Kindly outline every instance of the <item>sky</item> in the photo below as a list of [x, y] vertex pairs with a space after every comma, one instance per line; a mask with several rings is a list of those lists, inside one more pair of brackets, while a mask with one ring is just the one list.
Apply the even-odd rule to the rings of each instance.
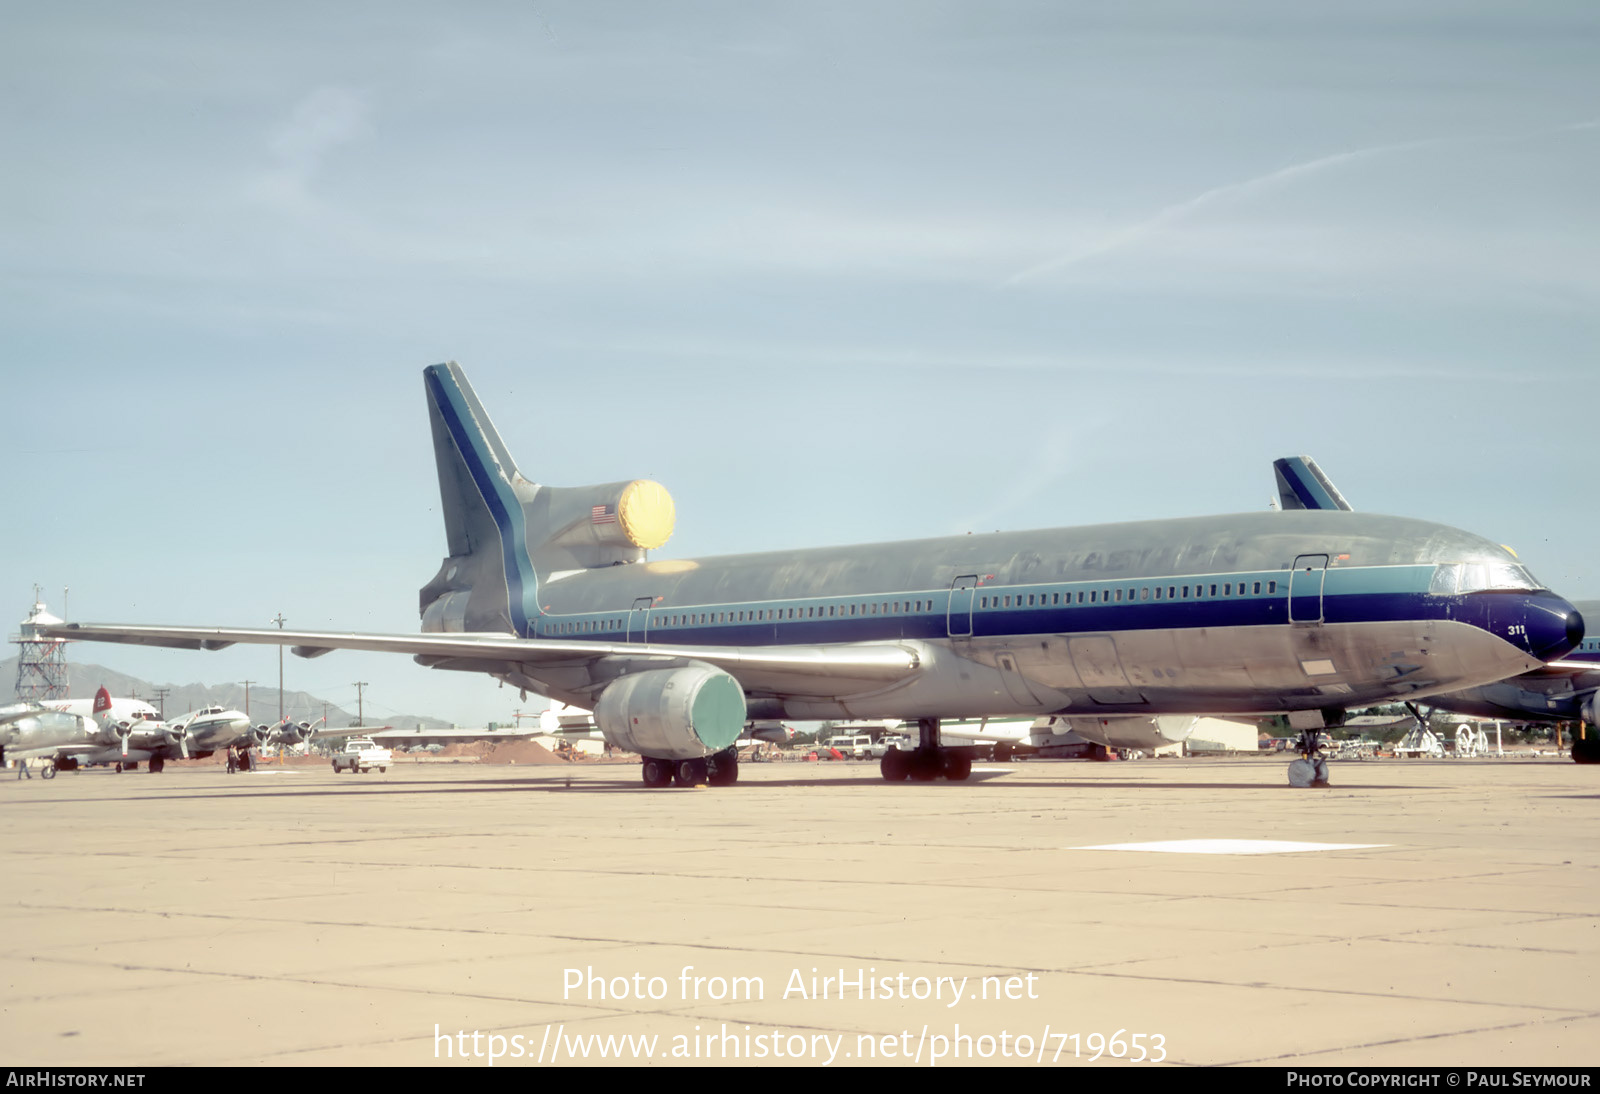
[[[417, 593], [446, 551], [420, 372], [428, 363], [459, 360], [527, 477], [559, 486], [651, 477], [675, 497], [678, 531], [652, 558], [670, 558], [1265, 509], [1274, 494], [1271, 459], [1310, 453], [1357, 509], [1438, 520], [1511, 545], [1543, 581], [1571, 598], [1598, 598], [1596, 492], [1582, 456], [1600, 371], [1600, 8], [1586, 0], [1523, 5], [1465, 0], [1310, 3], [567, 2], [221, 5], [154, 2], [12, 6], [0, 44], [0, 326], [10, 451], [0, 488], [0, 600], [20, 622], [34, 595], [78, 621], [258, 626], [406, 633], [418, 629]], [[287, 685], [351, 707], [364, 680], [368, 712], [425, 714], [472, 726], [543, 706], [481, 676], [432, 672], [401, 658], [339, 652], [287, 663]], [[69, 658], [176, 684], [276, 679], [272, 647], [201, 653], [79, 645]]]

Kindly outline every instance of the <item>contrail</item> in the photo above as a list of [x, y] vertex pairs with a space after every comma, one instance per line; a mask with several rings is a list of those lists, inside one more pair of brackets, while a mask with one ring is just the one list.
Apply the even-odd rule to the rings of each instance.
[[1328, 155], [1284, 167], [1262, 175], [1212, 188], [1186, 200], [1163, 208], [1148, 219], [1114, 232], [1087, 246], [1025, 269], [1005, 279], [1000, 287], [1009, 287], [1077, 264], [1094, 257], [1115, 251], [1149, 236], [1203, 208], [1225, 198], [1264, 190], [1281, 182], [1312, 174], [1334, 166], [1380, 155], [1443, 145], [1515, 140], [1600, 127], [1600, 120], [1589, 120], [1547, 129], [1512, 135], [1485, 135], [1458, 137], [1437, 137], [1381, 145]]

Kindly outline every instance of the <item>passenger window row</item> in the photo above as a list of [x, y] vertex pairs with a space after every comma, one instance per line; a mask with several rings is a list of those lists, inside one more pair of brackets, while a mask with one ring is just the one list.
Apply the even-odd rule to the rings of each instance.
[[[1200, 600], [1262, 595], [1276, 595], [1277, 580], [1247, 582], [1218, 582], [1160, 586], [1145, 585], [1060, 592], [980, 596], [979, 610], [1019, 607], [1047, 607], [1174, 600]], [[689, 613], [650, 612], [648, 625], [653, 628], [867, 616], [921, 614], [935, 610], [934, 599], [921, 600], [866, 602], [766, 609]], [[615, 633], [625, 630], [625, 616], [599, 620], [545, 623], [544, 634]]]
[[1205, 583], [1159, 586], [1147, 585], [1072, 591], [1066, 593], [986, 596], [980, 598], [980, 609], [1023, 607], [1048, 607], [1093, 604], [1127, 603], [1170, 600], [1195, 600], [1252, 596], [1276, 594], [1278, 581], [1269, 581]]

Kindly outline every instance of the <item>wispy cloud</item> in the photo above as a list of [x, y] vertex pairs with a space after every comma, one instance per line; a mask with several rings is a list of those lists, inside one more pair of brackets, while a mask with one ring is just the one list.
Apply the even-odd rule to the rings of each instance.
[[312, 182], [331, 151], [356, 139], [368, 129], [371, 110], [367, 95], [346, 87], [324, 86], [302, 99], [270, 142], [273, 165], [249, 186], [250, 196], [267, 203], [290, 209], [302, 209], [310, 203]]
[[1001, 282], [1001, 287], [1015, 286], [1055, 273], [1100, 256], [1115, 252], [1153, 237], [1208, 208], [1232, 200], [1247, 198], [1337, 167], [1382, 156], [1440, 146], [1453, 146], [1519, 140], [1600, 128], [1600, 120], [1590, 120], [1514, 134], [1447, 136], [1384, 144], [1332, 154], [1293, 164], [1261, 175], [1211, 188], [1197, 195], [1165, 207], [1148, 218], [1105, 235], [1094, 242], [1016, 272]]

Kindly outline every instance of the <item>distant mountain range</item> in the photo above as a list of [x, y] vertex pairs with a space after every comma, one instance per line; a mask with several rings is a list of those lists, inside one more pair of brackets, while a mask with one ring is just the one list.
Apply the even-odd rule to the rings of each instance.
[[[272, 724], [278, 722], [278, 688], [259, 684], [250, 686], [247, 705], [243, 684], [200, 685], [158, 685], [97, 665], [74, 662], [68, 668], [70, 688], [68, 698], [92, 698], [98, 688], [105, 685], [115, 698], [141, 698], [159, 707], [168, 718], [215, 705], [228, 709], [247, 710], [256, 724]], [[356, 714], [302, 691], [284, 692], [284, 715], [294, 722], [315, 721], [326, 716], [329, 728], [342, 728], [357, 724]], [[381, 724], [400, 729], [450, 729], [451, 722], [408, 714], [382, 717]], [[17, 657], [0, 661], [0, 703], [10, 702], [17, 677]], [[158, 697], [158, 688], [166, 691], [165, 697]]]

